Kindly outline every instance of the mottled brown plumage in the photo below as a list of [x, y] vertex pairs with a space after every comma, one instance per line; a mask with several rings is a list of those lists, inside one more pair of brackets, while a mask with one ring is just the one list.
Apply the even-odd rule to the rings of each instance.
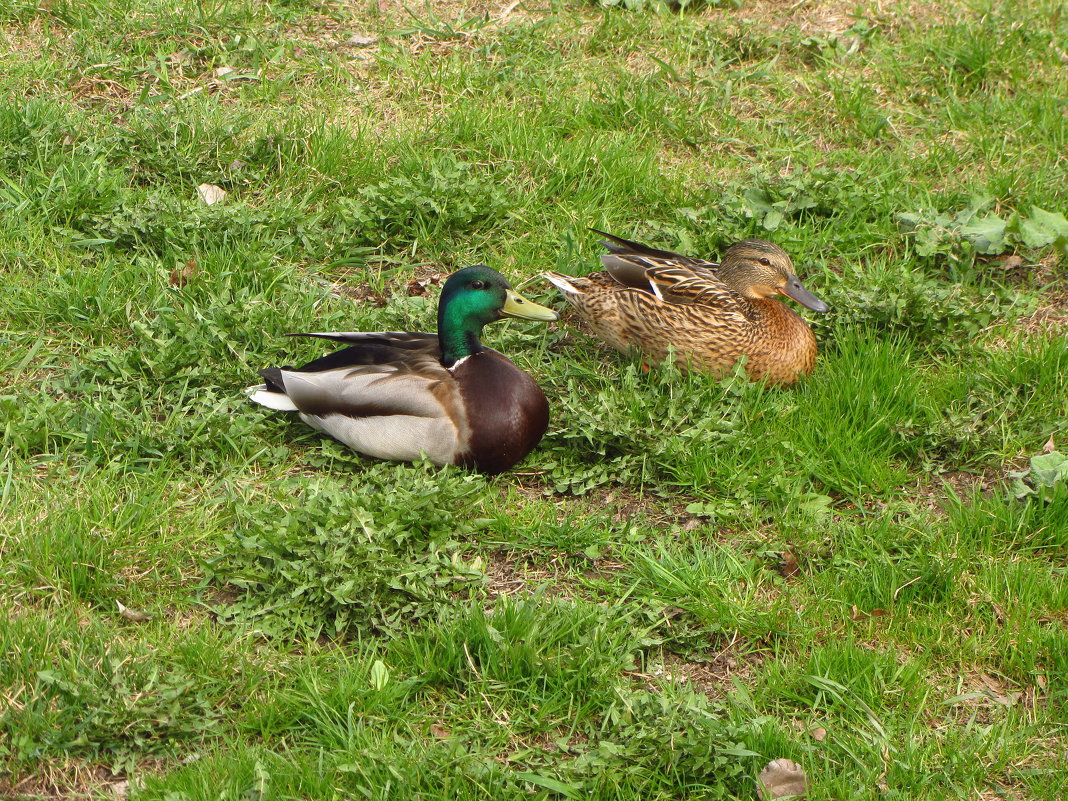
[[718, 264], [640, 245], [605, 233], [610, 253], [601, 257], [605, 270], [580, 279], [552, 272], [544, 274], [561, 292], [595, 334], [622, 353], [637, 349], [649, 360], [663, 360], [673, 348], [676, 363], [683, 369], [696, 369], [722, 376], [745, 354], [747, 376], [779, 384], [790, 384], [813, 370], [817, 351], [815, 338], [805, 320], [773, 296], [785, 295], [818, 312], [828, 308], [801, 286], [788, 255], [780, 247], [764, 240], [745, 240], [732, 245]]

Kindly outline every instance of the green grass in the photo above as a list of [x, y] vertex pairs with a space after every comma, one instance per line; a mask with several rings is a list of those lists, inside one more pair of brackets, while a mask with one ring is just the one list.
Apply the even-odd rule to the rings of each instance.
[[[1061, 484], [1018, 499], [1013, 482], [1052, 437], [1060, 453], [1068, 442], [1065, 238], [1057, 216], [1068, 213], [1064, 68], [1068, 19], [1055, 1], [915, 4], [642, 3], [440, 4], [123, 0], [48, 3], [0, 1], [0, 784], [4, 798], [109, 797], [119, 781], [140, 799], [754, 799], [756, 774], [770, 760], [787, 756], [805, 766], [813, 798], [1060, 799], [1068, 789], [1068, 488]], [[535, 275], [546, 268], [585, 274], [601, 249], [587, 226], [709, 257], [746, 235], [777, 240], [832, 312], [812, 321], [822, 348], [815, 374], [788, 391], [689, 374], [610, 353], [568, 318], [548, 327], [500, 323], [486, 337], [537, 378], [551, 400], [552, 422], [543, 443], [512, 473], [498, 477], [364, 460], [295, 421], [248, 404], [242, 393], [260, 367], [314, 357], [323, 345], [281, 336], [303, 330], [429, 330], [437, 294], [408, 296], [407, 282], [485, 261], [541, 302], [564, 306]], [[223, 187], [226, 201], [209, 207], [196, 194], [202, 182]]]

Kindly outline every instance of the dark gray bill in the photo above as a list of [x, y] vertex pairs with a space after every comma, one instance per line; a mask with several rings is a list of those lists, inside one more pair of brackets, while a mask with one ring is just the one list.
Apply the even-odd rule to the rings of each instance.
[[782, 290], [784, 294], [800, 303], [804, 306], [814, 311], [820, 312], [824, 312], [828, 311], [828, 306], [805, 289], [796, 275], [790, 275], [787, 280], [786, 284]]

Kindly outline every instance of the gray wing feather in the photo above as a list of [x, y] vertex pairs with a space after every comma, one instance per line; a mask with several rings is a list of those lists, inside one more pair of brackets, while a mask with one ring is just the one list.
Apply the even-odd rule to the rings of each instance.
[[463, 449], [460, 433], [467, 429], [460, 403], [445, 405], [440, 398], [452, 394], [440, 387], [443, 382], [451, 382], [451, 375], [435, 361], [436, 375], [418, 371], [404, 363], [380, 364], [311, 373], [281, 371], [287, 395], [300, 411], [303, 420], [359, 452], [379, 458], [403, 461], [413, 461], [425, 456], [438, 465], [452, 464]]
[[286, 393], [300, 411], [316, 414], [342, 414], [355, 417], [366, 417], [398, 414], [431, 417], [444, 415], [444, 409], [432, 391], [441, 379], [409, 372], [395, 365], [371, 365], [352, 369], [344, 368], [321, 372], [281, 371]]

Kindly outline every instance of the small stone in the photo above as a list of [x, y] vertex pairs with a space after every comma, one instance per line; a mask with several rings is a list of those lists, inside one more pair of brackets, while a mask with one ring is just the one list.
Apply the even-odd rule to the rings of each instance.
[[349, 38], [339, 45], [339, 47], [364, 47], [372, 45], [377, 42], [377, 37], [357, 33], [350, 36]]

